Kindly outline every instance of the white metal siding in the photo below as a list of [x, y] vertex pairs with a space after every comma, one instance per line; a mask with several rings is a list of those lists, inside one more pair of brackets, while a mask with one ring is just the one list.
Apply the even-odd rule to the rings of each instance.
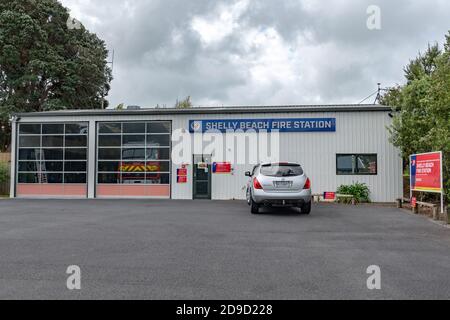
[[[189, 130], [188, 126], [189, 120], [214, 119], [283, 118], [336, 118], [336, 132], [303, 132], [280, 133], [280, 160], [299, 162], [311, 179], [314, 194], [326, 191], [335, 191], [339, 185], [351, 183], [355, 181], [367, 183], [370, 187], [372, 200], [378, 202], [392, 202], [402, 195], [402, 162], [399, 151], [389, 142], [389, 134], [386, 128], [392, 122], [386, 111], [357, 112], [308, 112], [233, 114], [210, 115], [202, 114], [190, 115], [186, 114], [174, 115], [161, 115], [81, 116], [39, 117], [22, 118], [21, 122], [57, 122], [90, 121], [89, 158], [88, 178], [89, 192], [89, 197], [93, 197], [93, 190], [95, 178], [95, 151], [92, 147], [95, 143], [95, 122], [104, 121], [126, 121], [167, 120], [172, 121], [172, 130], [181, 129]], [[248, 178], [244, 176], [245, 171], [250, 171], [254, 165], [235, 165], [233, 175], [222, 175], [212, 174], [212, 199], [245, 199], [245, 185]], [[376, 153], [378, 157], [378, 174], [374, 176], [336, 176], [336, 153]], [[188, 166], [188, 184], [176, 184], [176, 170], [179, 166], [172, 164], [172, 199], [192, 199], [192, 182], [193, 176], [192, 165]]]

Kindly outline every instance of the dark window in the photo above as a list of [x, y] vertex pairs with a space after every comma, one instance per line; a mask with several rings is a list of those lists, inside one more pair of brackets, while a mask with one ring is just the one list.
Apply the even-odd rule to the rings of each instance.
[[63, 147], [63, 136], [43, 136], [42, 139], [42, 146], [45, 147]]
[[377, 175], [377, 154], [338, 154], [336, 160], [337, 175]]
[[64, 176], [64, 183], [71, 184], [85, 184], [86, 182], [86, 174], [84, 173], [65, 173]]
[[63, 170], [63, 162], [47, 161], [43, 161], [41, 164], [41, 168], [42, 172], [62, 172]]
[[18, 170], [20, 172], [37, 172], [39, 167], [39, 162], [33, 161], [34, 162], [29, 161], [29, 162], [24, 161], [20, 161], [19, 163]]
[[80, 123], [78, 124], [66, 124], [65, 127], [65, 133], [68, 134], [87, 134], [88, 132], [88, 125], [86, 124]]
[[140, 133], [145, 134], [145, 123], [123, 123], [123, 132], [124, 134], [131, 133]]
[[171, 122], [167, 121], [153, 121], [151, 122], [100, 123], [98, 127], [98, 162], [97, 166], [98, 174], [98, 183], [102, 184], [111, 183], [134, 184], [148, 183], [155, 184], [170, 184], [170, 175], [164, 172], [170, 172], [170, 162]]
[[122, 184], [137, 184], [139, 183], [144, 184], [145, 182], [145, 173], [135, 173], [123, 172], [122, 175]]
[[98, 158], [101, 160], [120, 160], [121, 158], [121, 149], [119, 148], [99, 148], [98, 153]]
[[145, 160], [145, 149], [141, 148], [132, 148], [128, 149], [123, 149], [122, 152], [122, 159], [125, 160]]
[[170, 160], [170, 149], [168, 148], [153, 148], [151, 149], [147, 149], [146, 159], [149, 160]]
[[121, 142], [122, 136], [120, 135], [100, 135], [98, 138], [98, 142], [99, 146], [110, 147], [116, 146], [119, 147], [121, 146], [122, 140]]
[[153, 177], [156, 177], [156, 179], [151, 179], [153, 174], [147, 174], [147, 183], [149, 184], [153, 183], [158, 184], [170, 184], [170, 174], [168, 174], [162, 173], [164, 174], [159, 174], [153, 175]]
[[87, 136], [83, 135], [79, 135], [81, 136], [66, 136], [65, 139], [65, 147], [86, 147], [87, 145]]
[[46, 182], [52, 184], [62, 184], [63, 182], [63, 174], [61, 173], [43, 173], [42, 176], [42, 181], [40, 182], [44, 183]]
[[64, 165], [64, 171], [67, 172], [86, 172], [87, 170], [87, 165], [85, 161], [78, 161], [76, 162], [65, 162]]
[[98, 171], [101, 172], [118, 172], [120, 169], [120, 162], [116, 161], [99, 161], [98, 164]]
[[124, 135], [123, 138], [123, 147], [132, 146], [144, 146], [145, 144], [145, 135]]
[[65, 160], [87, 160], [87, 149], [65, 149]]
[[150, 146], [170, 146], [170, 135], [147, 135], [147, 145]]
[[147, 133], [170, 133], [171, 126], [170, 122], [152, 122], [147, 124]]
[[17, 164], [18, 172], [17, 180], [21, 183], [57, 184], [68, 183], [86, 183], [87, 159], [87, 145], [88, 123], [46, 123], [44, 124], [19, 124], [19, 132], [18, 143], [19, 147]]
[[21, 136], [19, 139], [19, 147], [35, 147], [39, 148], [41, 143], [41, 141], [40, 143], [41, 137], [39, 136]]
[[35, 134], [40, 135], [41, 133], [41, 124], [20, 124], [19, 129], [19, 133], [22, 134]]
[[64, 124], [43, 124], [42, 127], [42, 134], [64, 134]]
[[40, 160], [41, 149], [19, 149], [19, 160]]
[[45, 160], [63, 160], [63, 149], [42, 149], [42, 159]]
[[34, 184], [39, 183], [38, 176], [38, 174], [36, 173], [19, 173], [18, 176], [18, 183], [29, 183]]
[[303, 170], [300, 165], [292, 164], [285, 164], [279, 163], [281, 164], [274, 164], [262, 165], [261, 167], [261, 171], [260, 171], [262, 175], [273, 177], [282, 177], [299, 176], [303, 174]]
[[353, 174], [355, 171], [355, 167], [354, 155], [337, 155], [337, 175]]
[[101, 184], [116, 184], [120, 183], [120, 173], [99, 173], [98, 176], [98, 183]]
[[99, 133], [119, 133], [119, 135], [122, 131], [122, 128], [121, 123], [103, 123], [99, 124]]

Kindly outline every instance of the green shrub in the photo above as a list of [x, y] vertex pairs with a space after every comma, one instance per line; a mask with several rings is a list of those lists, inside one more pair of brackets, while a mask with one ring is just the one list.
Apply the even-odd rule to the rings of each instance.
[[0, 183], [3, 183], [9, 181], [9, 170], [10, 172], [9, 166], [5, 163], [1, 163], [0, 161]]
[[337, 189], [337, 193], [340, 194], [351, 195], [355, 198], [357, 202], [370, 202], [370, 191], [368, 187], [365, 183], [359, 183], [357, 182], [350, 185], [342, 185]]

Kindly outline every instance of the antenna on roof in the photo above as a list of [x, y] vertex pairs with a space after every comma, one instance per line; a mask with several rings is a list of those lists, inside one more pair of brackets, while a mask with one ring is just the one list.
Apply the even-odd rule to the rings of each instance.
[[381, 96], [382, 91], [389, 91], [389, 88], [383, 88], [381, 87], [381, 83], [377, 83], [377, 91], [376, 91], [372, 93], [357, 104], [359, 105], [361, 104], [373, 96], [376, 95], [375, 99], [373, 104], [379, 104], [381, 99], [382, 95]]

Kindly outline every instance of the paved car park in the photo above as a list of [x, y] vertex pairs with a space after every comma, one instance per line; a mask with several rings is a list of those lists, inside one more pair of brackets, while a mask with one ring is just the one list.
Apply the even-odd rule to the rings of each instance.
[[[251, 215], [244, 201], [98, 200], [18, 200], [0, 200], [0, 299], [299, 299], [418, 299], [450, 299], [450, 229], [433, 224], [423, 217], [411, 215], [407, 211], [390, 207], [369, 205], [351, 206], [328, 204], [314, 205], [311, 215], [307, 216], [290, 209], [268, 210], [262, 215]], [[81, 290], [69, 291], [66, 287], [66, 268], [72, 264], [81, 267]], [[381, 269], [381, 290], [368, 290], [366, 268], [371, 265], [378, 265]]]

